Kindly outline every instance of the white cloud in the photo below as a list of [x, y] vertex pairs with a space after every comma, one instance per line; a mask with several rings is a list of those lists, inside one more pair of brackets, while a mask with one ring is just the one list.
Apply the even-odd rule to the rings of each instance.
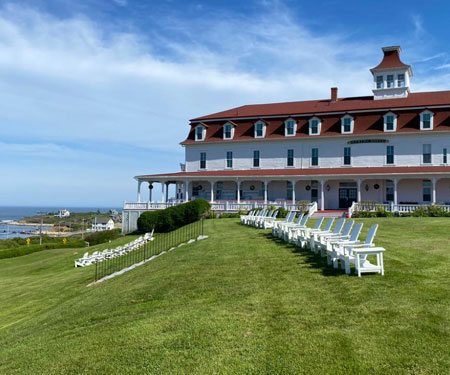
[[[0, 142], [0, 157], [7, 158], [12, 167], [2, 174], [12, 184], [22, 166], [13, 162], [22, 154], [28, 155], [28, 160], [49, 160], [63, 170], [65, 165], [76, 166], [73, 171], [81, 175], [92, 176], [93, 194], [98, 194], [98, 186], [111, 187], [108, 175], [116, 177], [115, 186], [122, 186], [122, 180], [127, 179], [127, 186], [132, 183], [131, 177], [136, 174], [177, 170], [177, 161], [182, 161], [183, 151], [178, 144], [187, 135], [189, 118], [244, 104], [322, 98], [328, 98], [330, 86], [338, 86], [341, 96], [370, 95], [371, 77], [368, 70], [381, 59], [380, 40], [357, 42], [351, 34], [317, 34], [293, 18], [281, 2], [270, 2], [262, 13], [250, 17], [221, 14], [187, 21], [166, 16], [149, 35], [119, 31], [107, 31], [99, 24], [85, 16], [60, 19], [23, 6], [10, 5], [0, 8], [0, 120], [2, 127]], [[441, 73], [421, 79], [420, 75], [413, 80], [417, 89], [440, 89], [448, 86], [449, 76]], [[426, 61], [429, 56], [409, 46], [403, 49], [417, 61]], [[129, 191], [108, 189], [109, 199], [126, 197]], [[56, 180], [48, 167], [44, 180], [59, 186], [62, 180]], [[425, 33], [420, 19], [415, 19], [415, 31]], [[101, 161], [101, 169], [88, 164], [91, 160]], [[99, 183], [90, 168], [103, 178]], [[127, 5], [125, 0], [114, 0], [119, 5]], [[103, 151], [95, 150], [98, 144]], [[33, 174], [32, 167], [26, 173]]]

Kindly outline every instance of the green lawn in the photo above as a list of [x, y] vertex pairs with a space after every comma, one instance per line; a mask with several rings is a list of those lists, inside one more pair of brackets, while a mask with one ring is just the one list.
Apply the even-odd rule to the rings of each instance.
[[[93, 287], [85, 287], [93, 278], [93, 268], [73, 269], [73, 259], [80, 256], [83, 249], [48, 250], [17, 258], [0, 260], [0, 374], [299, 374], [448, 374], [450, 366], [450, 218], [380, 218], [363, 220], [366, 229], [375, 222], [380, 224], [375, 243], [388, 249], [385, 255], [386, 276], [368, 275], [361, 278], [347, 276], [326, 266], [326, 261], [307, 252], [273, 240], [268, 232], [241, 226], [233, 219], [208, 220], [204, 226], [210, 239], [179, 248], [131, 272]], [[101, 248], [129, 240], [121, 239]]]

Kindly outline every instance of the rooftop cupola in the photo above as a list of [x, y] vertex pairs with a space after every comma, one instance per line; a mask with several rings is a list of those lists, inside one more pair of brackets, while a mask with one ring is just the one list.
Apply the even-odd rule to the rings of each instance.
[[384, 55], [383, 60], [375, 67], [371, 69], [374, 80], [374, 86], [373, 91], [375, 100], [382, 99], [404, 98], [407, 97], [410, 91], [410, 79], [413, 75], [411, 66], [403, 63], [400, 59], [401, 48], [400, 46], [382, 47]]

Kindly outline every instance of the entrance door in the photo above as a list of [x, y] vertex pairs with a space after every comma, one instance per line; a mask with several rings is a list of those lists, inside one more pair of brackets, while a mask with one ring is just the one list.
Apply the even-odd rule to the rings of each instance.
[[355, 188], [349, 188], [345, 187], [347, 188], [339, 188], [339, 207], [340, 209], [344, 209], [349, 208], [352, 204], [352, 202], [357, 201], [357, 189]]

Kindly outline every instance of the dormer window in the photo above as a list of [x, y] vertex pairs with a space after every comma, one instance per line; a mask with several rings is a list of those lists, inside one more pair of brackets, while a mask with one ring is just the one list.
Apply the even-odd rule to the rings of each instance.
[[397, 87], [404, 87], [405, 85], [405, 74], [398, 74], [397, 77]]
[[285, 121], [285, 136], [295, 136], [297, 124], [295, 120], [291, 119], [289, 119]]
[[384, 131], [387, 132], [394, 132], [396, 131], [397, 121], [397, 117], [394, 113], [390, 112], [385, 115], [384, 116]]
[[315, 117], [313, 117], [313, 118], [309, 120], [309, 135], [319, 135], [321, 131], [321, 121], [319, 118]]
[[195, 140], [198, 141], [203, 141], [205, 137], [206, 129], [203, 125], [198, 125], [195, 129]]
[[342, 118], [341, 119], [341, 133], [344, 134], [349, 134], [353, 133], [354, 124], [354, 120], [352, 116], [348, 115], [347, 115]]
[[434, 117], [432, 112], [431, 112], [427, 110], [420, 114], [420, 130], [432, 130], [433, 128]]
[[223, 139], [233, 139], [234, 135], [234, 128], [235, 128], [234, 124], [227, 122], [229, 123], [224, 124], [223, 129]]
[[259, 121], [255, 123], [254, 128], [254, 134], [255, 138], [263, 138], [265, 135], [265, 129], [266, 125], [263, 121]]

